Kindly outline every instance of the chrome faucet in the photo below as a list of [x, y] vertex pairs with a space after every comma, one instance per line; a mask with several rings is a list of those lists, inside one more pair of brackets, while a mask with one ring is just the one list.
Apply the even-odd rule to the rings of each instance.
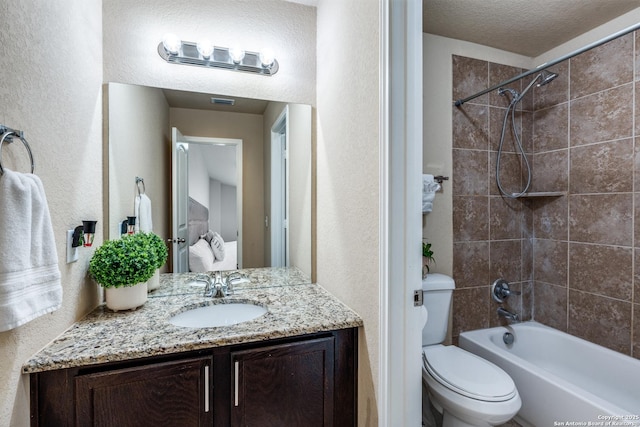
[[224, 281], [226, 288], [226, 294], [229, 295], [233, 295], [233, 283], [235, 280], [239, 280], [245, 277], [241, 273], [237, 272], [233, 272], [229, 274], [228, 274]]
[[519, 318], [518, 315], [507, 310], [500, 306], [497, 310], [497, 314], [502, 317], [504, 317], [514, 322], [519, 322]]
[[[212, 288], [210, 292], [214, 298], [224, 298], [226, 295], [227, 288], [226, 284], [222, 280], [222, 275], [221, 271], [215, 271], [215, 278], [212, 284], [211, 283]], [[207, 294], [205, 290], [205, 297]]]
[[205, 283], [204, 296], [207, 297], [222, 298], [226, 296], [226, 292], [227, 286], [222, 280], [222, 275], [220, 271], [214, 272], [214, 279], [209, 275], [204, 274], [196, 276], [194, 280], [203, 282]]

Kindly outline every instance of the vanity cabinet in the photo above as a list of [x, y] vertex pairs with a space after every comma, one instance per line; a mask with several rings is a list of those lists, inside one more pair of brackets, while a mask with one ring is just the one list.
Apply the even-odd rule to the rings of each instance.
[[334, 337], [325, 337], [312, 340], [232, 352], [231, 357], [233, 368], [233, 397], [231, 426], [256, 426], [267, 427], [294, 426], [319, 427], [332, 425], [334, 381], [333, 369], [334, 361]]
[[335, 426], [356, 426], [357, 328], [350, 328], [281, 339], [235, 345], [105, 364], [31, 373], [31, 426], [180, 426], [256, 426], [260, 427]]
[[194, 427], [212, 424], [210, 393], [212, 356], [205, 356], [183, 360], [157, 363], [145, 366], [111, 370], [83, 375], [79, 375], [74, 378], [74, 395], [76, 422], [78, 426], [137, 426], [152, 425], [157, 426]]

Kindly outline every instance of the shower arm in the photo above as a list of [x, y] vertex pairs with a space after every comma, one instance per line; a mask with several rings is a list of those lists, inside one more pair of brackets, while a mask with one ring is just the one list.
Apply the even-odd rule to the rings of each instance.
[[516, 76], [468, 97], [454, 101], [454, 105], [458, 107], [471, 100], [500, 88], [523, 78], [546, 69], [566, 60], [592, 49], [617, 38], [627, 34], [640, 28], [640, 22], [627, 28], [594, 42], [552, 61], [542, 64], [537, 67]]

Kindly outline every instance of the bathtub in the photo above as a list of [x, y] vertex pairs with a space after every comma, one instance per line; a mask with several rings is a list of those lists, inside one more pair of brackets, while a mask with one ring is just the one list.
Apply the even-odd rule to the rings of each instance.
[[[515, 420], [525, 427], [570, 426], [640, 426], [640, 360], [613, 351], [530, 320], [507, 327], [499, 327], [460, 333], [459, 346], [498, 365], [510, 375], [515, 383], [522, 400], [522, 406]], [[502, 339], [506, 331], [514, 335], [514, 342], [507, 346]]]

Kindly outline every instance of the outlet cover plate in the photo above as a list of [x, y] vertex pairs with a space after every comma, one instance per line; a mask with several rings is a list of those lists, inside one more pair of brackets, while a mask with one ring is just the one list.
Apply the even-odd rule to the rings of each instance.
[[74, 230], [67, 230], [67, 252], [66, 250], [67, 258], [67, 263], [72, 263], [77, 261], [78, 259], [78, 248], [76, 247], [72, 247], [73, 237]]

